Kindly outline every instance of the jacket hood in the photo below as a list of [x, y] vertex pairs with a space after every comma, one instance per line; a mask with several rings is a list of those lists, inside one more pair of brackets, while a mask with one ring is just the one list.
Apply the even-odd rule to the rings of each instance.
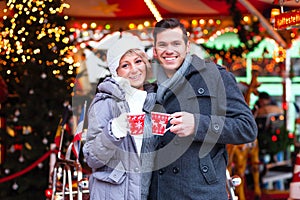
[[111, 98], [115, 98], [119, 100], [125, 100], [125, 94], [123, 90], [122, 90], [117, 82], [117, 81], [110, 77], [107, 77], [109, 78], [105, 78], [97, 87], [98, 91], [96, 94], [96, 97], [101, 98], [105, 98], [109, 97]]

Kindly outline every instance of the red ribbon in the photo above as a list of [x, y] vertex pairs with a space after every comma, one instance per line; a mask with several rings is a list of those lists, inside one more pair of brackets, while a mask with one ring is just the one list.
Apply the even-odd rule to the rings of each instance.
[[32, 164], [26, 168], [18, 172], [16, 172], [16, 173], [0, 179], [0, 183], [2, 183], [10, 180], [20, 176], [30, 171], [34, 168], [40, 163], [44, 161], [47, 157], [49, 157], [51, 153], [56, 152], [56, 151], [51, 150], [47, 152]]

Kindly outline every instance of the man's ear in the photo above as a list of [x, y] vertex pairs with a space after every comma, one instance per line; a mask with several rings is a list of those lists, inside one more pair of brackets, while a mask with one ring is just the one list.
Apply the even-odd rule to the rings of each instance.
[[190, 52], [190, 41], [187, 41], [187, 45], [186, 49], [187, 48], [186, 50], [189, 54]]
[[153, 48], [153, 57], [156, 58], [157, 58], [157, 54], [155, 46]]

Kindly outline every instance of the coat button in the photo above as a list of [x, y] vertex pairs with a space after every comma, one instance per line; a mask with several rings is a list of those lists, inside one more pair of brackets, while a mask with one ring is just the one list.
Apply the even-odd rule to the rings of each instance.
[[134, 172], [139, 172], [139, 168], [137, 166], [135, 169], [134, 167]]
[[199, 88], [198, 91], [199, 94], [203, 94], [205, 92], [204, 88]]
[[216, 132], [217, 131], [220, 129], [219, 124], [214, 124], [214, 126], [213, 126]]
[[202, 168], [202, 172], [207, 173], [209, 168], [207, 167], [209, 166], [203, 165]]
[[177, 167], [173, 167], [173, 170], [172, 170], [174, 174], [177, 174], [179, 172], [179, 168]]
[[159, 144], [160, 148], [161, 148], [165, 146], [165, 142], [163, 141]]
[[160, 175], [164, 174], [165, 170], [166, 169], [161, 169], [158, 171], [159, 175]]

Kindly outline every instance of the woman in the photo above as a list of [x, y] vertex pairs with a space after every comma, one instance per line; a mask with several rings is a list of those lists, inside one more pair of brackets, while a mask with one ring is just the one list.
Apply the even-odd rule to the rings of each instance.
[[[118, 40], [107, 52], [107, 62], [113, 78], [107, 78], [97, 86], [98, 91], [90, 106], [88, 114], [88, 128], [86, 140], [83, 150], [87, 163], [93, 170], [89, 180], [90, 200], [108, 200], [113, 199], [117, 200], [142, 199], [147, 199], [150, 182], [153, 159], [152, 152], [155, 148], [154, 142], [155, 140], [151, 133], [151, 125], [150, 112], [155, 103], [154, 85], [149, 84], [145, 84], [146, 79], [150, 69], [150, 64], [144, 51], [140, 41], [133, 37], [126, 36]], [[131, 136], [129, 133], [126, 113], [133, 112], [142, 112], [146, 112], [144, 131], [142, 136]]]

